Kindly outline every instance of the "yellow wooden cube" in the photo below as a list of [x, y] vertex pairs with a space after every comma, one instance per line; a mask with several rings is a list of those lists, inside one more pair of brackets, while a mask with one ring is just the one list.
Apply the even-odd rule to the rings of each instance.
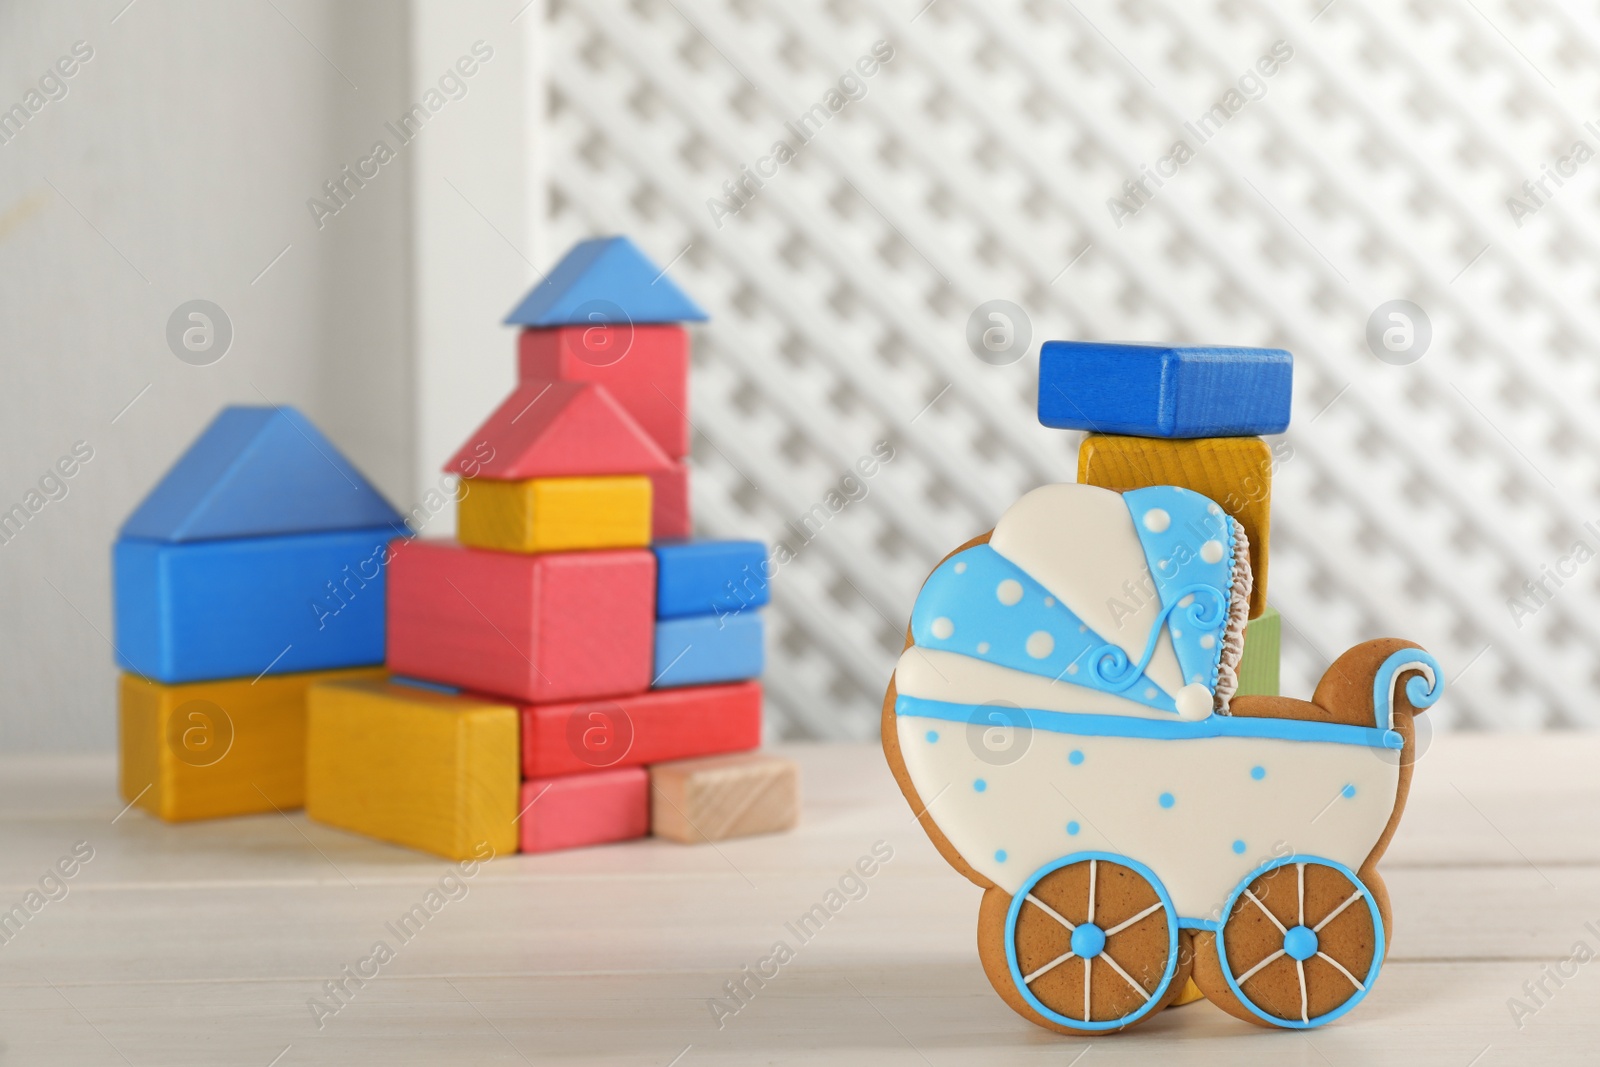
[[547, 478], [518, 481], [469, 480], [458, 504], [458, 538], [462, 543], [476, 547], [528, 553], [569, 550], [648, 546], [651, 540], [652, 486], [648, 476], [626, 476]]
[[183, 821], [298, 808], [303, 805], [305, 778], [306, 693], [313, 683], [332, 680], [383, 678], [382, 668], [363, 668], [168, 685], [123, 673], [119, 687], [120, 751], [120, 788], [123, 799], [167, 821]]
[[1254, 580], [1249, 617], [1259, 617], [1266, 609], [1269, 550], [1271, 486], [1275, 457], [1273, 449], [1260, 437], [1158, 439], [1090, 433], [1079, 448], [1078, 482], [1124, 491], [1158, 485], [1180, 486], [1210, 497], [1242, 525], [1250, 542], [1250, 559]]
[[484, 842], [497, 854], [515, 852], [520, 767], [518, 711], [512, 705], [458, 696], [404, 684], [370, 681], [321, 684], [310, 689], [306, 778], [306, 813], [315, 821], [456, 860], [482, 857]]

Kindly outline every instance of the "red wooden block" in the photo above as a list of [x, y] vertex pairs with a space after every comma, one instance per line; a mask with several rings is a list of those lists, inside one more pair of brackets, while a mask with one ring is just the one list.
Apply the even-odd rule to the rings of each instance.
[[727, 685], [697, 686], [644, 692], [608, 700], [523, 706], [522, 711], [523, 774], [528, 779], [580, 773], [608, 767], [634, 767], [695, 756], [754, 749], [760, 744], [762, 690], [759, 682], [751, 681]]
[[395, 541], [388, 570], [387, 609], [387, 664], [396, 673], [537, 703], [636, 692], [650, 685], [653, 653], [655, 558], [645, 549], [533, 554], [479, 550], [440, 540]]
[[692, 520], [689, 491], [689, 470], [683, 463], [674, 463], [668, 469], [648, 472], [652, 485], [652, 541], [688, 539], [692, 533]]
[[524, 383], [552, 381], [584, 381], [603, 384], [670, 458], [681, 459], [689, 452], [688, 395], [689, 355], [688, 333], [679, 325], [625, 324], [524, 329], [519, 340], [519, 380]]
[[542, 852], [628, 840], [647, 836], [650, 826], [649, 772], [640, 767], [623, 767], [585, 774], [523, 781], [520, 805], [520, 852]]
[[466, 441], [443, 469], [452, 474], [504, 480], [615, 474], [640, 474], [669, 469], [674, 464], [604, 386], [583, 382], [549, 382], [520, 384]]

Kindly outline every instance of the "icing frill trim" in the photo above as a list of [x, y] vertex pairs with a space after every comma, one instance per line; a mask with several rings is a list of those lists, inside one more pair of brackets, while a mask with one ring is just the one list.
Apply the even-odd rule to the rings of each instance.
[[1222, 640], [1216, 675], [1215, 712], [1227, 715], [1229, 705], [1238, 688], [1238, 666], [1243, 654], [1245, 630], [1249, 620], [1250, 604], [1254, 578], [1249, 563], [1249, 539], [1241, 523], [1229, 516], [1231, 550], [1228, 621]]

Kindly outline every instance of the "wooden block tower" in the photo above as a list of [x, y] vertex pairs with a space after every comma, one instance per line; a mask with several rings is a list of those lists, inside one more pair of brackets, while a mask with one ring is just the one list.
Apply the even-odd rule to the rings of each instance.
[[[329, 684], [312, 689], [307, 814], [326, 823], [456, 858], [514, 847], [533, 852], [627, 840], [652, 832], [685, 841], [785, 829], [794, 822], [799, 784], [792, 764], [760, 755], [763, 643], [760, 607], [768, 601], [766, 546], [748, 541], [690, 542], [688, 385], [689, 339], [683, 323], [705, 320], [705, 314], [625, 237], [582, 241], [506, 320], [519, 328], [519, 384], [450, 459], [445, 470], [461, 476], [457, 540], [408, 542], [390, 560], [387, 649], [393, 684]], [[685, 767], [675, 763], [714, 755], [720, 763]]]
[[228, 407], [220, 413], [125, 522], [113, 550], [114, 644], [120, 678], [120, 786], [124, 799], [169, 822], [299, 808], [304, 796], [307, 692], [315, 682], [381, 677], [384, 654], [385, 568], [392, 540], [408, 532], [399, 514], [306, 418], [287, 407]]
[[1240, 676], [1240, 695], [1277, 695], [1280, 627], [1278, 613], [1267, 606], [1271, 488], [1276, 456], [1261, 435], [1282, 433], [1289, 427], [1293, 356], [1285, 350], [1226, 347], [1182, 347], [1125, 343], [1050, 341], [1041, 346], [1039, 416], [1046, 426], [1089, 431], [1079, 451], [1078, 482], [1125, 491], [1156, 485], [1175, 485], [1205, 494], [1241, 523], [1249, 540], [1254, 585]]

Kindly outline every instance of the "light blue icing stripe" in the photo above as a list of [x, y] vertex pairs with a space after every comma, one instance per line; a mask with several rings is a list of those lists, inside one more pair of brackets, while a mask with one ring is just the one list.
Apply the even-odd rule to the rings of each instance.
[[[1393, 730], [1283, 719], [1214, 715], [1199, 721], [1156, 720], [1113, 715], [1062, 712], [1031, 709], [1007, 709], [1015, 724], [1059, 734], [1179, 740], [1221, 737], [1260, 738], [1306, 742], [1327, 742], [1397, 750], [1403, 747], [1403, 737]], [[959, 704], [901, 695], [896, 699], [896, 715], [960, 722], [980, 721], [990, 705]]]
[[1121, 649], [1108, 643], [1028, 573], [984, 543], [959, 553], [944, 561], [927, 580], [915, 603], [910, 624], [914, 642], [919, 646], [956, 653], [1031, 674], [1115, 694], [1157, 710], [1177, 713], [1173, 698], [1142, 672], [1155, 646], [1149, 642], [1139, 663], [1131, 663]]
[[[1157, 596], [1169, 612], [1168, 629], [1186, 685], [1198, 682], [1215, 692], [1233, 580], [1233, 567], [1236, 542], [1234, 523], [1215, 502], [1202, 494], [1176, 486], [1153, 486], [1122, 493], [1143, 549]], [[1171, 610], [1197, 584], [1217, 590], [1224, 610], [1199, 618]]]
[[1441, 667], [1431, 654], [1416, 648], [1405, 648], [1392, 653], [1380, 667], [1374, 678], [1374, 710], [1377, 727], [1392, 727], [1393, 711], [1391, 700], [1392, 689], [1396, 675], [1407, 670], [1421, 670], [1424, 674], [1411, 678], [1406, 685], [1406, 698], [1414, 707], [1421, 709], [1433, 706], [1443, 694], [1444, 680]]

